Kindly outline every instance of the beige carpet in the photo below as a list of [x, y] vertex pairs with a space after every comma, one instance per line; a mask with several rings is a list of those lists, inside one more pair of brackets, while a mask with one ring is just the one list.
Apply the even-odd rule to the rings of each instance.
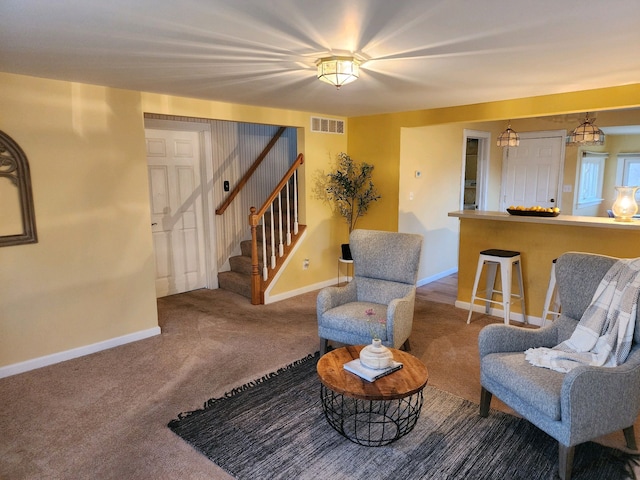
[[[158, 300], [162, 335], [81, 358], [0, 380], [0, 479], [226, 479], [230, 477], [170, 431], [166, 425], [181, 412], [201, 408], [205, 401], [318, 350], [314, 292], [267, 306], [252, 306], [246, 298], [221, 290], [201, 290]], [[475, 315], [472, 325], [466, 325], [466, 312], [452, 306], [455, 296], [455, 276], [447, 280], [419, 288], [411, 343], [412, 353], [424, 361], [430, 372], [429, 384], [476, 402], [479, 394], [479, 370], [476, 340], [482, 326], [500, 319]], [[610, 436], [609, 444], [620, 447], [624, 444], [621, 434]], [[501, 405], [494, 400], [493, 408]]]

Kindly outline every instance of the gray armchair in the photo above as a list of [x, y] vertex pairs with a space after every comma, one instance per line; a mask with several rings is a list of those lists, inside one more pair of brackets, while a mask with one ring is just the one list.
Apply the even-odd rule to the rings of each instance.
[[492, 395], [496, 396], [526, 419], [558, 441], [559, 445], [559, 474], [563, 480], [570, 480], [575, 445], [618, 430], [623, 430], [628, 448], [636, 449], [633, 425], [640, 409], [640, 323], [637, 315], [632, 349], [626, 361], [617, 367], [578, 366], [566, 374], [549, 369], [533, 366], [526, 361], [523, 351], [535, 347], [552, 347], [569, 338], [592, 299], [594, 293], [603, 277], [617, 259], [599, 255], [579, 253], [567, 253], [560, 256], [556, 263], [556, 280], [562, 308], [562, 315], [550, 326], [534, 330], [499, 324], [487, 325], [479, 334], [479, 346], [481, 362], [481, 393], [480, 416], [488, 416]]
[[383, 344], [388, 347], [409, 349], [409, 338], [412, 328], [414, 309], [416, 284], [422, 245], [422, 235], [368, 230], [354, 230], [350, 236], [350, 247], [354, 263], [354, 279], [345, 286], [324, 288], [320, 291], [317, 298], [318, 331], [320, 339], [320, 353], [325, 354], [329, 340], [351, 345], [371, 343], [372, 336], [371, 331], [372, 323], [365, 312], [371, 308], [375, 313], [375, 317], [386, 321], [385, 325], [376, 324], [377, 333]]

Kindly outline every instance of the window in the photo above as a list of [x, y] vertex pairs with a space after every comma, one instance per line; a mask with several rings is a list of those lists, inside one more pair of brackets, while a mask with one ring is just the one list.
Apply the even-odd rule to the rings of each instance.
[[623, 172], [622, 185], [627, 186], [640, 186], [640, 153], [628, 153], [624, 154], [618, 154], [618, 161], [622, 161], [623, 165]]
[[606, 153], [583, 152], [579, 164], [578, 200], [577, 209], [600, 204], [603, 200], [602, 195], [604, 171], [604, 164], [608, 154]]

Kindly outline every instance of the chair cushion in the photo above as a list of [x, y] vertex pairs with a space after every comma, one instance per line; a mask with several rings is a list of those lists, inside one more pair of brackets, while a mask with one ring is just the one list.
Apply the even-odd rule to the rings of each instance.
[[[375, 332], [382, 341], [387, 340], [386, 326], [381, 324], [380, 320], [386, 320], [387, 316], [387, 306], [376, 303], [358, 301], [344, 304], [328, 310], [323, 314], [321, 321], [323, 328], [335, 330], [357, 335], [366, 338], [371, 338]], [[376, 314], [373, 316], [368, 316], [365, 312], [371, 308]]]
[[492, 392], [509, 405], [509, 395], [515, 395], [545, 415], [555, 420], [561, 420], [561, 412], [560, 395], [565, 374], [548, 369], [533, 366], [526, 361], [523, 352], [495, 353], [486, 355], [482, 360], [481, 370], [483, 375], [494, 383], [505, 386], [508, 392]]

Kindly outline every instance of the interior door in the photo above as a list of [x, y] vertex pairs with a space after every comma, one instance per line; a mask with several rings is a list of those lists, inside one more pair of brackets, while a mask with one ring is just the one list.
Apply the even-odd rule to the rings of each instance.
[[206, 282], [204, 246], [202, 192], [200, 174], [200, 147], [199, 136], [197, 132], [146, 129], [146, 142], [150, 192], [151, 220], [154, 245], [156, 270], [156, 293], [158, 297], [184, 292], [205, 287]]
[[564, 132], [533, 132], [520, 134], [520, 145], [516, 147], [505, 147], [503, 155], [503, 169], [502, 182], [501, 211], [511, 206], [524, 206], [559, 207], [559, 187], [564, 155]]

